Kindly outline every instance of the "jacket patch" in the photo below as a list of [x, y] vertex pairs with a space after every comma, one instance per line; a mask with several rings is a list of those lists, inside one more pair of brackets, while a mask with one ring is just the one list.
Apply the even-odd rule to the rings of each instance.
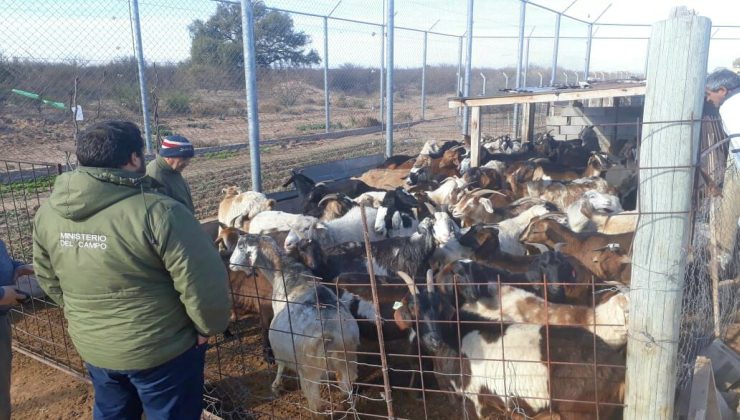
[[60, 246], [67, 248], [80, 248], [100, 250], [105, 250], [108, 248], [106, 235], [72, 232], [60, 232]]

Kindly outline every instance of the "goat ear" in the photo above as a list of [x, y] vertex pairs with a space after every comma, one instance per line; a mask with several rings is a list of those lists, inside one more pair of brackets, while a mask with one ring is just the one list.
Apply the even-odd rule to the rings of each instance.
[[222, 229], [225, 229], [229, 227], [229, 226], [219, 221], [218, 224]]
[[410, 320], [407, 320], [403, 318], [400, 311], [396, 310], [393, 316], [396, 323], [399, 329], [399, 330], [403, 331], [408, 329], [411, 328], [412, 324]]
[[554, 250], [558, 252], [562, 252], [562, 248], [568, 244], [564, 243], [560, 242], [562, 243], [556, 243], [554, 246]]
[[480, 201], [486, 211], [492, 214], [494, 213], [494, 209], [490, 199], [486, 198], [481, 198]]

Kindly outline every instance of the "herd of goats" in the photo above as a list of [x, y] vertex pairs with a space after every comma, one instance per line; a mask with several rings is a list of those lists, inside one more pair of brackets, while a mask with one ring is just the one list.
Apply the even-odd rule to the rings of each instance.
[[[352, 397], [358, 374], [358, 355], [385, 350], [390, 370], [433, 372], [423, 387], [445, 391], [463, 402], [469, 418], [611, 418], [621, 413], [624, 394], [630, 275], [630, 249], [638, 215], [634, 210], [637, 185], [634, 147], [628, 144], [618, 153], [603, 153], [597, 144], [579, 141], [558, 141], [544, 133], [524, 144], [503, 136], [483, 145], [479, 167], [471, 167], [469, 144], [453, 141], [426, 143], [417, 157], [397, 155], [357, 178], [317, 183], [295, 170], [285, 185], [294, 184], [301, 201], [301, 215], [274, 210], [276, 202], [259, 193], [228, 187], [219, 208], [219, 235], [216, 243], [229, 266], [233, 300], [232, 320], [258, 312], [262, 325], [265, 359], [278, 365], [272, 391], [279, 394], [285, 368], [297, 372], [309, 408], [316, 413], [326, 408], [319, 387], [333, 376], [339, 389]], [[410, 386], [420, 387], [415, 375]]]

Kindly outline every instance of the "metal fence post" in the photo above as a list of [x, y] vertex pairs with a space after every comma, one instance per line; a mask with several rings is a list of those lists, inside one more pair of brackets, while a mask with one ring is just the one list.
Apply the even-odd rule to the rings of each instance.
[[677, 358], [686, 262], [691, 230], [692, 188], [699, 145], [700, 119], [702, 112], [711, 23], [709, 19], [691, 14], [685, 9], [674, 13], [671, 18], [653, 25], [650, 46], [651, 50], [643, 116], [644, 124], [640, 146], [638, 211], [640, 215], [633, 245], [628, 337], [625, 419], [673, 419], [677, 377]]
[[[384, 75], [385, 45], [385, 23], [380, 28], [380, 49], [379, 90], [379, 108], [380, 106], [379, 114], [379, 118], [382, 127], [384, 119], [384, 81], [385, 73]], [[383, 1], [383, 7], [385, 10], [385, 1]], [[385, 14], [384, 17], [385, 20]]]
[[393, 152], [393, 100], [394, 88], [393, 84], [394, 64], [394, 52], [393, 48], [394, 36], [394, 0], [388, 0], [387, 11], [387, 29], [388, 27], [386, 54], [387, 61], [386, 68], [386, 158], [392, 157]]
[[529, 58], [530, 48], [531, 34], [526, 38], [525, 49], [523, 76], [523, 86], [526, 87], [528, 83]]
[[557, 70], [559, 49], [560, 31], [560, 25], [562, 16], [559, 12], [556, 16], [555, 31], [553, 45], [552, 67], [551, 72], [551, 80], [550, 82], [551, 86], [554, 86], [556, 82], [556, 74]]
[[[466, 42], [466, 56], [465, 71], [463, 91], [463, 96], [467, 98], [470, 94], [471, 79], [472, 57], [473, 27], [473, 18], [474, 0], [468, 0]], [[466, 105], [463, 110], [463, 122], [462, 120], [463, 135], [466, 136], [470, 133], [469, 121], [470, 109]]]
[[[516, 88], [518, 89], [522, 87], [522, 69], [524, 49], [524, 33], [526, 17], [526, 3], [524, 0], [520, 0], [519, 32], [518, 39], [518, 53], [516, 79]], [[518, 136], [520, 127], [519, 114], [520, 107], [517, 105], [514, 106], [514, 137]]]
[[[463, 38], [462, 36], [458, 38], [458, 63], [456, 75], [456, 96], [461, 97], [462, 95], [462, 73], [463, 51]], [[457, 108], [457, 115], [460, 116], [462, 111], [461, 108]]]
[[593, 24], [588, 24], [588, 32], [586, 50], [585, 62], [584, 73], [584, 82], [588, 82], [590, 67], [591, 52], [593, 33]]
[[425, 120], [425, 110], [426, 80], [427, 47], [428, 39], [428, 34], [425, 30], [423, 40], [423, 56], [422, 71], [421, 94], [421, 121]]
[[143, 52], [139, 11], [138, 4], [138, 0], [131, 0], [134, 29], [134, 35], [139, 77], [139, 83], [145, 138], [147, 155], [153, 152], [152, 145], [150, 121], [148, 106], [148, 93], [146, 73], [146, 67]]
[[328, 17], [324, 15], [323, 20], [324, 44], [324, 64], [323, 68], [324, 76], [324, 91], [325, 113], [325, 132], [330, 132], [330, 111], [329, 92], [328, 69]]
[[252, 191], [262, 191], [260, 159], [259, 140], [259, 120], [257, 100], [256, 66], [254, 38], [253, 15], [252, 0], [241, 0], [243, 54], [246, 92], [247, 114], [249, 133], [250, 156], [252, 181]]

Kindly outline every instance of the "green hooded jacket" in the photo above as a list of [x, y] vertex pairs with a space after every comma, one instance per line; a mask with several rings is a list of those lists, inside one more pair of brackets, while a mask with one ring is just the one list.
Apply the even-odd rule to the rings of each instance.
[[184, 205], [194, 214], [195, 210], [190, 189], [186, 181], [180, 172], [173, 170], [162, 156], [158, 156], [146, 165], [146, 174], [155, 180], [164, 187], [164, 193], [178, 201]]
[[156, 183], [149, 178], [119, 169], [81, 167], [57, 177], [50, 199], [41, 206], [35, 217], [33, 235], [33, 264], [39, 284], [54, 301], [63, 306], [70, 336], [82, 359], [96, 367], [115, 370], [140, 370], [158, 366], [176, 357], [195, 345], [198, 333], [208, 337], [224, 330], [228, 325], [230, 305], [226, 270], [215, 248], [192, 214], [180, 203], [151, 189]]

